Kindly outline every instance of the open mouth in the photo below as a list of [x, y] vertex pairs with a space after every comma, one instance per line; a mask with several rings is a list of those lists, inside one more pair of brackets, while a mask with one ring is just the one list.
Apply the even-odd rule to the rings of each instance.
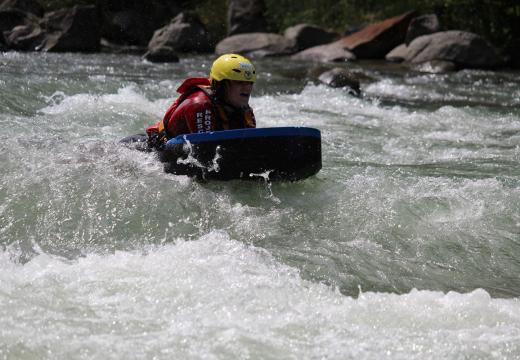
[[240, 93], [240, 96], [249, 98], [250, 97], [250, 93]]

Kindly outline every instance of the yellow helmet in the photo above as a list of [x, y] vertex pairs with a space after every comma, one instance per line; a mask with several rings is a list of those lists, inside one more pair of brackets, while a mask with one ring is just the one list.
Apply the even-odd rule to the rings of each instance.
[[256, 82], [256, 70], [251, 61], [241, 55], [233, 54], [225, 54], [216, 59], [213, 63], [210, 73], [210, 78], [217, 81], [226, 80], [245, 81], [252, 82]]

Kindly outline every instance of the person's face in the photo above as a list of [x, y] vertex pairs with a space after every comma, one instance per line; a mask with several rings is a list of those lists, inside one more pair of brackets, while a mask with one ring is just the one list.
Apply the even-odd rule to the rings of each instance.
[[253, 86], [252, 82], [243, 81], [239, 81], [229, 80], [227, 83], [227, 88], [226, 92], [227, 98], [227, 102], [231, 105], [235, 107], [239, 107], [240, 108], [248, 106], [249, 101]]

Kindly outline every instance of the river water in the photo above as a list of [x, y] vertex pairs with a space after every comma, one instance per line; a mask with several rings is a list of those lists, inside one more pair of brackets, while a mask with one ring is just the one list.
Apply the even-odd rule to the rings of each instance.
[[178, 64], [150, 64], [134, 56], [6, 53], [0, 55], [0, 167], [0, 359], [520, 359], [520, 73], [473, 70], [443, 75], [406, 72], [397, 66], [378, 63], [356, 63], [348, 66], [362, 78], [363, 98], [351, 97], [345, 90], [328, 88], [308, 80], [306, 66], [281, 59], [257, 61], [259, 78], [251, 101], [259, 127], [308, 126], [322, 130], [323, 169], [314, 177], [295, 183], [267, 183], [262, 181], [198, 182], [183, 176], [165, 174], [153, 154], [141, 153], [119, 146], [118, 140], [160, 119], [184, 77], [207, 75], [212, 60], [210, 56], [185, 58]]

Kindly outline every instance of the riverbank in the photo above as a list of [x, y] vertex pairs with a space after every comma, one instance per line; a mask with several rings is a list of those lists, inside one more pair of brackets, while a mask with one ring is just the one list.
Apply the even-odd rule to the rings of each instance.
[[313, 63], [350, 62], [360, 59], [386, 59], [390, 61], [399, 61], [419, 71], [442, 72], [471, 68], [492, 69], [517, 66], [517, 57], [514, 46], [499, 51], [477, 34], [465, 31], [448, 31], [435, 14], [422, 14], [412, 11], [377, 22], [366, 24], [353, 33], [341, 34], [309, 24], [295, 24], [279, 33], [269, 32], [262, 1], [231, 1], [228, 6], [228, 18], [220, 21], [228, 24], [228, 36], [220, 39], [216, 33], [211, 33], [198, 14], [179, 5], [167, 5], [155, 1], [145, 7], [118, 7], [112, 4], [75, 6], [46, 13], [36, 0], [22, 2], [7, 0], [0, 6], [0, 26], [3, 33], [3, 49], [20, 51], [83, 52], [95, 52], [132, 53], [142, 55], [149, 61], [160, 62], [175, 62], [188, 53], [211, 53], [238, 52], [255, 58], [270, 56], [291, 56], [291, 61], [305, 61]]

